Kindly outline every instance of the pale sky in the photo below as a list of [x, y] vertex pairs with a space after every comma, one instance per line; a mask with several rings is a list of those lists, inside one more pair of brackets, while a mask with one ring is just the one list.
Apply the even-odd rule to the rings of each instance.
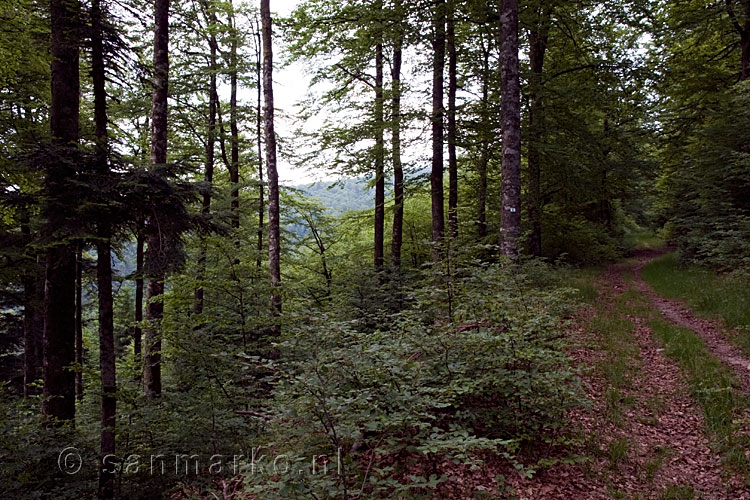
[[[281, 67], [282, 51], [283, 44], [281, 40], [274, 40], [274, 59], [277, 66], [274, 71], [274, 90], [275, 108], [277, 109], [276, 120], [277, 133], [288, 137], [295, 126], [293, 120], [284, 116], [291, 117], [296, 116], [295, 105], [306, 95], [310, 81], [310, 77], [306, 75], [300, 63], [295, 63], [286, 67]], [[294, 167], [280, 153], [278, 166], [280, 181], [285, 184], [300, 184], [314, 182], [315, 180], [330, 179], [331, 175], [327, 173], [318, 173], [308, 172], [303, 169]], [[287, 17], [301, 0], [269, 0], [272, 13]]]

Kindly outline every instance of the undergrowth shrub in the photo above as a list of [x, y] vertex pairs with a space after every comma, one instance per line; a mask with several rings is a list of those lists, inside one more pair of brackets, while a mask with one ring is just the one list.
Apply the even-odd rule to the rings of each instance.
[[[581, 403], [582, 397], [565, 351], [561, 317], [568, 312], [571, 291], [550, 286], [538, 264], [530, 264], [524, 269], [496, 264], [470, 268], [452, 265], [447, 258], [440, 270], [429, 274], [424, 285], [404, 293], [407, 306], [382, 327], [369, 330], [356, 321], [334, 320], [332, 315], [306, 316], [282, 339], [278, 347], [285, 355], [273, 364], [278, 377], [274, 397], [266, 410], [270, 415], [267, 451], [276, 458], [283, 457], [283, 468], [267, 465], [262, 474], [248, 474], [250, 491], [262, 498], [358, 498], [360, 494], [386, 498], [419, 496], [448, 479], [435, 465], [445, 459], [467, 467], [479, 467], [483, 453], [499, 454], [521, 469], [517, 454], [524, 445], [563, 438], [568, 409]], [[436, 308], [434, 303], [451, 304], [451, 308]]]
[[557, 259], [563, 257], [566, 262], [579, 265], [593, 265], [616, 260], [621, 254], [620, 242], [602, 225], [591, 221], [580, 215], [572, 217], [551, 207], [544, 213], [542, 231], [545, 236], [542, 242], [544, 255]]

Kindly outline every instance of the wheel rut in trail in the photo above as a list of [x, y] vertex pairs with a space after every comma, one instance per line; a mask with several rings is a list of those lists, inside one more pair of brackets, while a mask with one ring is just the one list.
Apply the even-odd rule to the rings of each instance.
[[[591, 408], [575, 410], [571, 415], [572, 425], [581, 429], [587, 440], [582, 453], [588, 460], [586, 465], [560, 465], [541, 470], [532, 480], [509, 480], [520, 500], [605, 500], [616, 498], [651, 500], [689, 497], [666, 495], [685, 488], [694, 493], [693, 499], [714, 500], [750, 500], [750, 488], [743, 479], [724, 468], [718, 453], [711, 448], [703, 413], [691, 396], [685, 376], [679, 366], [667, 357], [664, 351], [654, 338], [646, 317], [638, 316], [635, 296], [632, 312], [617, 312], [618, 303], [631, 300], [621, 295], [629, 290], [639, 291], [634, 283], [625, 280], [625, 275], [633, 273], [637, 263], [630, 261], [610, 266], [595, 282], [599, 294], [594, 307], [586, 307], [577, 314], [570, 332], [572, 343], [571, 356], [582, 369], [582, 387], [592, 403]], [[630, 321], [633, 326], [629, 339], [637, 350], [632, 382], [621, 388], [619, 403], [621, 416], [614, 420], [609, 405], [610, 384], [596, 367], [610, 363], [608, 351], [599, 344], [605, 332], [591, 330], [589, 320], [611, 315]], [[615, 461], [612, 457], [618, 443], [624, 444], [624, 455]]]
[[664, 252], [650, 250], [642, 252], [636, 255], [636, 260], [633, 266], [634, 285], [635, 289], [649, 297], [654, 305], [668, 321], [677, 326], [689, 329], [696, 333], [705, 343], [708, 349], [720, 360], [735, 372], [742, 386], [743, 391], [750, 394], [750, 358], [744, 354], [739, 348], [728, 341], [724, 332], [728, 330], [720, 321], [697, 317], [681, 302], [661, 297], [641, 276], [641, 271], [646, 264]]
[[[682, 485], [692, 487], [697, 497], [707, 500], [750, 499], [750, 493], [739, 478], [730, 478], [722, 467], [720, 457], [711, 449], [702, 412], [690, 395], [686, 380], [680, 368], [668, 358], [654, 339], [646, 318], [629, 313], [627, 317], [634, 325], [632, 336], [638, 348], [640, 363], [631, 395], [635, 397], [635, 404], [624, 412], [622, 427], [610, 429], [614, 438], [626, 438], [633, 444], [628, 463], [620, 465], [619, 478], [612, 478], [620, 489], [643, 498], [660, 498], [665, 487]], [[603, 302], [613, 302], [630, 288], [623, 276], [632, 270], [630, 262], [610, 267], [604, 274], [599, 288]], [[663, 464], [648, 481], [644, 481], [644, 472], [662, 456]], [[658, 402], [658, 410], [651, 402]]]

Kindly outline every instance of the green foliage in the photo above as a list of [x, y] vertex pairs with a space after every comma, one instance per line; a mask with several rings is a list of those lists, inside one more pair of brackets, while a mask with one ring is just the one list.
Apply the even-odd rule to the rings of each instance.
[[726, 95], [717, 98], [716, 109], [711, 111], [685, 148], [685, 162], [679, 169], [671, 172], [674, 205], [670, 211], [673, 224], [671, 233], [678, 246], [680, 258], [685, 261], [702, 263], [723, 270], [750, 267], [750, 206], [747, 195], [750, 190], [750, 110], [750, 82], [743, 82], [733, 87]]
[[[3, 387], [0, 397], [0, 430], [0, 494], [7, 498], [56, 498], [70, 500], [94, 497], [96, 492], [96, 468], [89, 465], [96, 464], [96, 440], [83, 440], [70, 426], [46, 428], [42, 426], [42, 418], [38, 410], [41, 401], [38, 397], [23, 401], [14, 400]], [[62, 452], [68, 447], [74, 447], [69, 454]], [[88, 465], [75, 472], [79, 463]]]
[[747, 396], [742, 394], [736, 389], [737, 383], [735, 376], [730, 370], [708, 351], [703, 341], [691, 330], [674, 326], [670, 323], [660, 320], [652, 320], [648, 324], [664, 345], [666, 354], [677, 361], [681, 368], [686, 372], [691, 393], [700, 405], [706, 418], [706, 425], [727, 462], [733, 467], [746, 473], [748, 469], [748, 459], [744, 452], [748, 445], [748, 439], [741, 431], [742, 422], [737, 420], [737, 415], [743, 414], [748, 408]]
[[[283, 474], [274, 482], [263, 476], [251, 490], [265, 498], [284, 498], [292, 491], [324, 498], [351, 498], [360, 490], [374, 496], [400, 495], [409, 489], [427, 491], [448, 478], [440, 476], [414, 476], [410, 471], [421, 470], [425, 463], [444, 458], [471, 467], [480, 466], [483, 449], [512, 458], [521, 446], [543, 440], [555, 440], [564, 434], [566, 409], [580, 403], [580, 394], [564, 350], [559, 315], [567, 306], [569, 291], [552, 288], [538, 288], [533, 283], [540, 272], [530, 267], [523, 272], [494, 265], [460, 269], [452, 279], [428, 273], [426, 286], [401, 291], [404, 302], [411, 304], [374, 329], [363, 329], [361, 320], [337, 320], [331, 315], [305, 316], [277, 345], [285, 355], [273, 365], [279, 379], [269, 411], [273, 416], [271, 439], [277, 453], [287, 455], [301, 473]], [[453, 314], [446, 318], [432, 304], [452, 292]], [[315, 473], [310, 459], [325, 456], [330, 460], [328, 474]], [[443, 284], [436, 289], [433, 283], [436, 278]]]
[[743, 271], [732, 274], [718, 274], [712, 270], [696, 266], [687, 266], [680, 264], [676, 254], [670, 253], [645, 265], [641, 275], [660, 294], [666, 297], [685, 301], [694, 312], [711, 317], [721, 317], [728, 327], [738, 329], [741, 334], [731, 337], [750, 353], [750, 342], [747, 338], [750, 331], [750, 290], [747, 286], [747, 277]]
[[595, 265], [613, 261], [620, 257], [617, 240], [604, 229], [601, 224], [589, 220], [582, 216], [571, 217], [564, 212], [550, 207], [544, 214], [543, 223], [543, 254], [551, 255], [574, 264]]

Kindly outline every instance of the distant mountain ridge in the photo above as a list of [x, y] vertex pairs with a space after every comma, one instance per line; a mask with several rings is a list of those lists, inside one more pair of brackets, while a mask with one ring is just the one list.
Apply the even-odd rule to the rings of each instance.
[[340, 214], [350, 210], [363, 210], [373, 207], [374, 203], [374, 189], [368, 186], [368, 181], [363, 178], [348, 178], [338, 181], [323, 181], [310, 184], [306, 184], [294, 186], [297, 189], [301, 190], [306, 196], [318, 199], [328, 210], [334, 214]]

